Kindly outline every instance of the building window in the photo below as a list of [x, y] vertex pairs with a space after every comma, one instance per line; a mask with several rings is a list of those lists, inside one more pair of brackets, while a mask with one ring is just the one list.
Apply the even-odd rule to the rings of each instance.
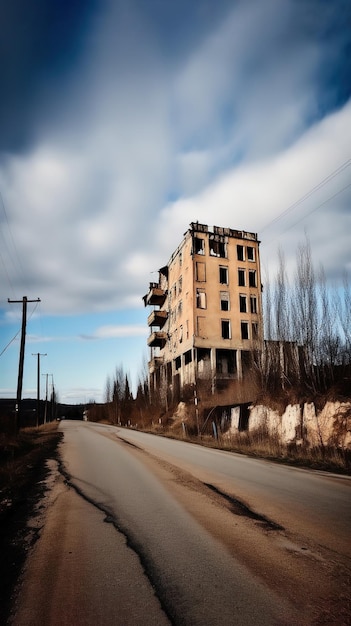
[[247, 299], [246, 295], [239, 294], [239, 304], [240, 312], [242, 313], [246, 313], [247, 311]]
[[255, 248], [250, 246], [247, 246], [247, 257], [248, 261], [255, 261]]
[[195, 254], [205, 255], [205, 243], [204, 239], [196, 237], [194, 237], [194, 250]]
[[258, 338], [258, 324], [256, 323], [252, 323], [252, 338], [255, 340], [259, 339]]
[[179, 254], [179, 266], [182, 267], [182, 251], [180, 251]]
[[206, 309], [206, 294], [205, 290], [201, 289], [196, 289], [196, 304], [197, 308], [204, 309]]
[[256, 270], [249, 270], [249, 286], [252, 287], [257, 287], [256, 274]]
[[230, 309], [230, 304], [229, 293], [227, 292], [222, 292], [224, 291], [220, 292], [220, 307], [222, 311], [229, 311]]
[[182, 300], [180, 300], [178, 304], [177, 315], [179, 318], [182, 314]]
[[219, 282], [222, 284], [228, 285], [229, 284], [228, 275], [228, 267], [222, 266], [220, 266], [219, 269]]
[[245, 286], [246, 283], [245, 278], [245, 270], [241, 268], [239, 268], [238, 271], [238, 285], [241, 286]]
[[180, 356], [175, 359], [175, 369], [178, 370], [181, 368], [181, 358]]
[[246, 340], [249, 339], [249, 326], [248, 322], [244, 321], [242, 321], [241, 324], [241, 336], [242, 340]]
[[178, 294], [181, 294], [182, 292], [182, 276], [180, 276], [178, 283]]
[[231, 339], [231, 335], [230, 320], [221, 320], [221, 324], [222, 338], [225, 339]]
[[254, 296], [250, 296], [250, 306], [251, 314], [257, 314], [257, 298]]
[[188, 351], [184, 353], [184, 364], [186, 365], [192, 362], [192, 350], [188, 350]]
[[210, 251], [210, 255], [222, 258], [227, 258], [227, 252], [226, 245], [224, 242], [220, 241], [211, 240], [209, 241]]
[[243, 245], [237, 245], [237, 258], [239, 261], [243, 261], [245, 260], [244, 247]]
[[205, 282], [206, 280], [206, 267], [204, 262], [196, 262], [196, 280], [199, 282]]
[[183, 325], [180, 325], [179, 330], [179, 342], [180, 344], [183, 340]]

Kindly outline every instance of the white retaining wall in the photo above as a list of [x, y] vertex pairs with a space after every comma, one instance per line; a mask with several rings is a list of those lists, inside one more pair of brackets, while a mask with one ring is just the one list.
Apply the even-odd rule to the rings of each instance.
[[[297, 404], [287, 406], [283, 415], [263, 405], [251, 406], [249, 421], [249, 433], [263, 426], [266, 427], [269, 433], [278, 435], [283, 443], [294, 443], [301, 444], [303, 440], [312, 446], [334, 446], [351, 449], [351, 402], [327, 402], [322, 411], [318, 412], [315, 407], [314, 403], [305, 403], [302, 407]], [[230, 433], [238, 432], [239, 416], [239, 407], [233, 407], [231, 415], [231, 422]]]

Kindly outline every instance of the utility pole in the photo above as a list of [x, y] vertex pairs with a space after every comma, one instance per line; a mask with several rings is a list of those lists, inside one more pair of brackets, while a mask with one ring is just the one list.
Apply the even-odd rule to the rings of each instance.
[[43, 354], [37, 353], [32, 354], [32, 356], [37, 356], [37, 408], [36, 425], [38, 428], [40, 421], [40, 357], [43, 356], [47, 356], [47, 353]]
[[51, 400], [51, 417], [50, 421], [53, 421], [54, 417], [56, 400], [55, 397], [55, 390], [54, 383], [53, 374], [50, 374], [50, 375], [52, 379], [52, 383]]
[[26, 296], [21, 300], [12, 300], [8, 299], [8, 303], [22, 303], [22, 324], [21, 339], [20, 350], [19, 365], [18, 376], [17, 391], [15, 413], [15, 424], [16, 432], [18, 432], [20, 428], [21, 423], [21, 403], [22, 395], [23, 373], [24, 360], [25, 346], [26, 326], [27, 314], [27, 302], [40, 302], [39, 297], [35, 300], [29, 300]]
[[42, 375], [46, 377], [46, 387], [45, 404], [44, 419], [44, 423], [45, 425], [47, 421], [47, 417], [48, 399], [48, 377], [53, 375], [47, 373]]

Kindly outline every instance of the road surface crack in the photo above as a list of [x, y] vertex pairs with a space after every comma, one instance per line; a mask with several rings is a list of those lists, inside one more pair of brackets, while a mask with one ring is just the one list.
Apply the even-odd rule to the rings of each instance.
[[271, 520], [265, 516], [260, 514], [256, 512], [251, 509], [241, 501], [234, 497], [229, 495], [219, 489], [215, 486], [211, 484], [207, 483], [203, 483], [205, 486], [227, 501], [231, 506], [231, 510], [234, 514], [239, 516], [243, 516], [258, 522], [260, 526], [264, 527], [267, 530], [281, 531], [285, 529], [279, 524]]

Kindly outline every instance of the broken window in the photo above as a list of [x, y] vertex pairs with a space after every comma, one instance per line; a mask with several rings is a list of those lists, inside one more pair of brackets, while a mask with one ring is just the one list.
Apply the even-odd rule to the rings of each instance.
[[230, 309], [230, 305], [229, 294], [230, 293], [221, 291], [220, 294], [220, 307], [222, 311], [229, 311]]
[[239, 304], [240, 312], [242, 313], [246, 313], [247, 311], [247, 299], [246, 295], [239, 294]]
[[204, 255], [205, 253], [205, 243], [204, 239], [196, 237], [194, 237], [194, 250], [195, 254], [199, 254]]
[[248, 246], [247, 247], [247, 259], [250, 261], [255, 261], [255, 251], [254, 247]]
[[226, 284], [227, 286], [229, 282], [228, 277], [228, 267], [222, 266], [220, 266], [219, 269], [219, 282], [222, 284]]
[[241, 324], [241, 336], [242, 340], [246, 340], [249, 339], [249, 326], [248, 322], [244, 321], [242, 321]]
[[245, 259], [244, 250], [244, 246], [242, 245], [237, 245], [237, 259], [240, 261], [244, 261]]
[[210, 255], [222, 258], [226, 258], [227, 256], [227, 251], [225, 242], [213, 240], [211, 238], [209, 242], [210, 250]]
[[249, 286], [251, 287], [255, 287], [257, 286], [256, 275], [256, 270], [249, 270]]
[[196, 304], [197, 308], [204, 309], [206, 309], [206, 293], [204, 289], [196, 289]]
[[224, 375], [234, 375], [236, 372], [236, 350], [232, 350], [216, 349], [216, 373]]
[[188, 350], [188, 351], [184, 353], [184, 364], [186, 365], [192, 362], [192, 350]]
[[245, 278], [245, 269], [239, 268], [238, 271], [238, 285], [241, 286], [245, 286], [246, 283]]
[[230, 339], [231, 337], [230, 320], [221, 320], [221, 324], [222, 336], [223, 339]]
[[196, 262], [196, 280], [199, 282], [205, 282], [206, 280], [206, 267], [204, 262]]
[[250, 306], [251, 314], [257, 314], [257, 298], [254, 296], [250, 296]]

